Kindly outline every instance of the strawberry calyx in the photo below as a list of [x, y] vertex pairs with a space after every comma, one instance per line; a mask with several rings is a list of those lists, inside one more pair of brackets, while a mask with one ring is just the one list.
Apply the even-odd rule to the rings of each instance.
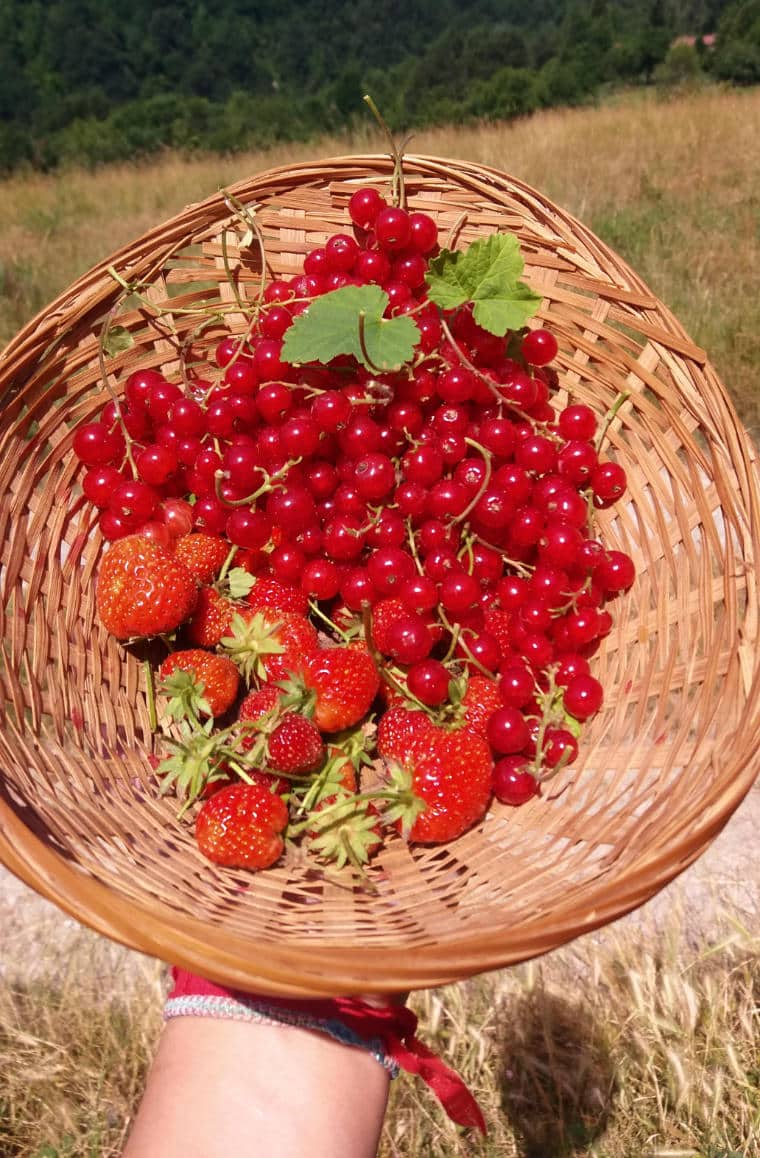
[[214, 716], [212, 708], [205, 694], [205, 684], [203, 680], [195, 680], [191, 672], [177, 667], [171, 674], [163, 678], [157, 690], [168, 697], [165, 707], [165, 715], [175, 722], [188, 721], [200, 729], [199, 715]]
[[220, 640], [220, 647], [237, 666], [246, 682], [266, 680], [267, 674], [264, 657], [283, 654], [286, 649], [276, 636], [283, 623], [281, 619], [270, 620], [261, 612], [255, 612], [251, 617], [246, 617], [236, 612], [233, 616], [231, 624], [231, 635], [225, 636]]

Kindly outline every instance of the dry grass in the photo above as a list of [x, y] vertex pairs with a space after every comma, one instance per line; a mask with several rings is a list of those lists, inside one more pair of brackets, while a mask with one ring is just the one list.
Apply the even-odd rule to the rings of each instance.
[[[727, 921], [722, 942], [689, 951], [676, 918], [662, 932], [642, 931], [628, 924], [588, 937], [536, 963], [414, 997], [423, 1036], [463, 1075], [479, 1099], [490, 1128], [485, 1142], [451, 1125], [422, 1084], [403, 1076], [395, 1085], [379, 1158], [654, 1158], [756, 1158], [760, 1153], [760, 1064], [757, 1047], [760, 1018], [760, 939], [738, 924]], [[160, 1024], [161, 974], [157, 964], [111, 948], [84, 931], [72, 939], [62, 968], [54, 922], [49, 929], [48, 950], [33, 980], [10, 973], [0, 983], [0, 1154], [7, 1158], [114, 1158], [118, 1155], [141, 1090]]]
[[[746, 423], [755, 430], [760, 419], [760, 402], [755, 380], [760, 357], [760, 307], [756, 290], [760, 255], [760, 90], [723, 92], [713, 89], [664, 100], [652, 93], [625, 95], [597, 108], [548, 111], [513, 124], [430, 130], [415, 137], [410, 147], [417, 151], [468, 159], [507, 170], [536, 187], [581, 219], [632, 263], [648, 284], [674, 311], [693, 338], [710, 352]], [[271, 165], [336, 153], [383, 149], [381, 140], [369, 131], [365, 136], [314, 141], [311, 145], [227, 158], [184, 159], [173, 155], [141, 165], [119, 165], [96, 172], [73, 170], [51, 175], [17, 175], [0, 184], [0, 344], [66, 285], [95, 262], [187, 204], [211, 194], [218, 188]]]

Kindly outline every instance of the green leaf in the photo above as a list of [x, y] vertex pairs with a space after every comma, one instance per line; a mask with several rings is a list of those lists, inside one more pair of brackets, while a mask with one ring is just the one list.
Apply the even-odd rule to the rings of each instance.
[[124, 327], [116, 326], [108, 330], [103, 339], [103, 348], [105, 353], [110, 357], [115, 357], [116, 355], [129, 349], [134, 345], [134, 338], [130, 331]]
[[229, 593], [232, 599], [242, 599], [250, 593], [255, 584], [255, 577], [243, 568], [233, 568], [229, 573], [227, 577]]
[[503, 336], [510, 330], [520, 329], [537, 310], [542, 299], [521, 280], [524, 264], [517, 237], [512, 234], [492, 234], [474, 242], [464, 251], [444, 250], [431, 261], [427, 281], [429, 298], [442, 309], [454, 309], [468, 302], [474, 303], [474, 320], [490, 333]]
[[419, 339], [419, 330], [410, 316], [387, 318], [383, 316], [389, 302], [387, 294], [377, 285], [346, 286], [315, 298], [304, 313], [298, 316], [286, 332], [281, 356], [292, 365], [313, 362], [325, 364], [341, 355], [350, 355], [371, 371], [395, 371], [412, 359], [415, 346]]

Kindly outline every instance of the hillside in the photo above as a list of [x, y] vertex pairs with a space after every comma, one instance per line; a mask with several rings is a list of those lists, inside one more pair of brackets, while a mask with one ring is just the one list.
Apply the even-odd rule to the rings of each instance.
[[0, 0], [0, 171], [25, 163], [44, 170], [72, 160], [94, 164], [143, 155], [165, 148], [232, 152], [282, 141], [301, 141], [318, 132], [341, 130], [363, 117], [361, 93], [370, 90], [396, 130], [440, 123], [515, 118], [542, 108], [581, 103], [613, 86], [676, 82], [705, 75], [741, 84], [760, 82], [760, 23], [757, 0], [538, 0], [529, 6], [512, 0], [427, 0], [414, 4], [338, 0], [328, 7], [317, 0], [217, 0], [179, 0], [159, 5], [137, 0], [126, 6], [112, 0]]
[[[756, 200], [760, 179], [760, 88], [741, 91], [710, 90], [663, 101], [648, 91], [625, 95], [598, 107], [547, 111], [513, 123], [421, 130], [410, 142], [413, 151], [473, 160], [512, 172], [579, 217], [626, 258], [676, 314], [695, 341], [708, 350], [746, 423], [757, 434], [760, 417], [757, 371], [760, 360], [760, 310], [756, 290], [760, 253]], [[366, 130], [237, 156], [186, 157], [174, 152], [140, 164], [117, 164], [93, 172], [74, 168], [62, 173], [17, 175], [0, 183], [0, 344], [5, 343], [24, 322], [92, 264], [191, 202], [262, 168], [310, 157], [386, 149], [380, 135]]]

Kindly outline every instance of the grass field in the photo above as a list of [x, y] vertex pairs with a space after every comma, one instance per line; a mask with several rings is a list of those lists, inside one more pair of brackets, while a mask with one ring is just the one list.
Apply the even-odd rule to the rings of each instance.
[[[395, 1083], [381, 1154], [387, 1158], [760, 1158], [760, 929], [745, 927], [729, 915], [699, 944], [687, 936], [675, 913], [665, 928], [644, 933], [629, 926], [586, 938], [542, 961], [413, 998], [424, 1039], [443, 1053], [471, 1084], [489, 1121], [490, 1136], [482, 1142], [451, 1127], [421, 1086], [403, 1079]], [[545, 113], [512, 125], [428, 131], [411, 142], [415, 151], [465, 158], [507, 169], [574, 213], [626, 258], [710, 354], [750, 430], [760, 430], [760, 309], [756, 275], [760, 259], [760, 90], [726, 93], [710, 90], [662, 101], [650, 94], [618, 98], [597, 108]], [[158, 965], [104, 952], [99, 940], [83, 932], [62, 965], [55, 950], [55, 925], [50, 926], [50, 959], [39, 961], [34, 981], [11, 969], [0, 969], [0, 1158], [115, 1158], [119, 1153], [159, 1028], [161, 977]], [[183, 159], [172, 155], [147, 164], [43, 175], [18, 175], [0, 184], [0, 344], [87, 267], [180, 208], [262, 168], [296, 159], [292, 149], [232, 158]], [[370, 132], [362, 139], [321, 140], [297, 151], [298, 158], [383, 148]], [[125, 974], [135, 978], [125, 997]]]
[[[755, 379], [760, 359], [760, 301], [756, 289], [760, 262], [760, 90], [721, 92], [713, 89], [664, 100], [649, 92], [620, 98], [596, 108], [549, 111], [513, 124], [426, 131], [411, 141], [413, 151], [467, 159], [501, 168], [533, 185], [586, 223], [625, 258], [673, 311], [696, 342], [707, 349], [746, 423], [756, 433], [760, 420], [760, 396]], [[363, 138], [319, 140], [307, 147], [225, 158], [183, 159], [173, 155], [142, 165], [121, 165], [99, 171], [20, 175], [0, 183], [0, 345], [80, 273], [153, 225], [224, 186], [274, 164], [346, 152], [377, 151], [385, 146], [370, 132]]]

